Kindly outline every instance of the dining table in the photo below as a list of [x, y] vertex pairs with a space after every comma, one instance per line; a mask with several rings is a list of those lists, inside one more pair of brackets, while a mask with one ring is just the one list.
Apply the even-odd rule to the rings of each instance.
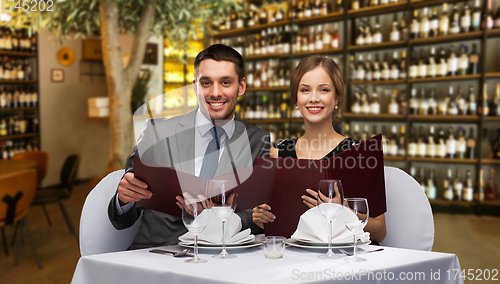
[[[282, 259], [269, 259], [265, 257], [262, 246], [243, 249], [229, 249], [229, 253], [236, 254], [237, 258], [227, 259], [216, 259], [211, 257], [221, 251], [216, 249], [204, 248], [200, 250], [200, 257], [209, 260], [205, 263], [186, 263], [185, 261], [189, 256], [177, 257], [149, 252], [152, 249], [141, 249], [82, 256], [79, 260], [72, 280], [72, 284], [117, 283], [123, 284], [170, 283], [329, 283], [333, 282], [338, 283], [390, 283], [463, 283], [460, 264], [456, 254], [369, 245], [362, 245], [360, 256], [366, 260], [362, 262], [349, 262], [345, 260], [350, 257], [335, 249], [335, 253], [341, 256], [337, 259], [321, 259], [317, 257], [327, 250], [309, 249], [287, 245]], [[172, 251], [182, 251], [184, 247], [176, 245], [155, 248]], [[380, 248], [384, 250], [373, 251]]]
[[24, 159], [19, 159], [14, 160], [12, 159], [10, 160], [0, 160], [0, 175], [10, 174], [11, 173], [21, 171], [27, 169], [36, 169], [36, 161], [32, 160]]

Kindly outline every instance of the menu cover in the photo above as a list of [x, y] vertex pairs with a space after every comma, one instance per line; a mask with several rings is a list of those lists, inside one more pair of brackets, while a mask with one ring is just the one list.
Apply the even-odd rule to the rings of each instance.
[[[214, 180], [229, 180], [237, 193], [237, 205], [236, 212], [245, 210], [267, 202], [271, 193], [274, 179], [274, 165], [262, 160], [258, 164], [219, 176], [213, 178], [209, 180], [146, 161], [134, 156], [134, 173], [137, 178], [148, 184], [148, 189], [153, 192], [152, 198], [139, 201], [137, 205], [175, 216], [181, 217], [182, 211], [176, 204], [176, 196], [182, 196], [183, 192], [187, 192], [193, 196], [201, 195], [206, 196], [206, 191], [209, 181]], [[240, 182], [241, 178], [245, 181]]]
[[268, 159], [275, 163], [276, 169], [272, 193], [267, 204], [271, 207], [271, 211], [276, 217], [274, 222], [265, 224], [265, 234], [289, 237], [295, 232], [301, 215], [310, 208], [303, 203], [301, 196], [306, 195], [306, 188], [316, 190], [321, 179], [341, 179], [345, 197], [362, 197], [367, 198], [371, 217], [375, 217], [386, 212], [385, 185], [382, 144], [381, 133], [328, 159], [324, 160], [292, 159], [288, 158]]
[[[210, 179], [234, 180], [234, 189], [238, 193], [237, 204], [237, 212], [265, 203], [271, 205], [271, 212], [277, 217], [274, 222], [265, 224], [265, 235], [279, 235], [289, 237], [294, 233], [301, 215], [309, 209], [302, 201], [301, 195], [306, 195], [306, 188], [317, 189], [320, 179], [341, 179], [345, 197], [363, 197], [368, 199], [371, 218], [386, 212], [384, 167], [383, 163], [382, 140], [380, 134], [326, 160], [317, 160], [282, 158], [256, 158], [256, 165]], [[205, 195], [208, 181], [202, 178], [166, 167], [159, 166], [134, 156], [134, 168], [135, 176], [148, 184], [148, 188], [153, 192], [153, 198], [139, 201], [138, 205], [168, 214], [180, 217], [182, 211], [176, 204], [176, 196], [182, 196], [183, 191], [188, 192], [193, 196], [200, 194]], [[245, 180], [240, 184], [239, 179]]]

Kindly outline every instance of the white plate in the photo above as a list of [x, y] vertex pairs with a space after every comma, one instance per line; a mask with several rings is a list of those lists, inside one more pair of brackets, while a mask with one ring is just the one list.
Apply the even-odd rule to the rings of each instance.
[[[262, 244], [262, 241], [259, 239], [252, 240], [254, 241], [238, 244], [230, 244], [226, 245], [226, 249], [236, 249], [249, 248], [258, 246]], [[222, 248], [222, 244], [207, 245], [203, 245], [199, 244], [198, 247], [200, 249], [221, 250]], [[177, 244], [183, 247], [192, 248], [194, 248], [194, 244], [180, 241]]]
[[[287, 244], [296, 247], [312, 249], [324, 249], [324, 248], [328, 249], [328, 243], [307, 243], [293, 238], [289, 238], [288, 240], [287, 238]], [[332, 248], [336, 248], [353, 247], [353, 243], [346, 243], [338, 244], [332, 243]], [[369, 244], [372, 241], [368, 240], [370, 241], [364, 242], [358, 241], [357, 245]]]

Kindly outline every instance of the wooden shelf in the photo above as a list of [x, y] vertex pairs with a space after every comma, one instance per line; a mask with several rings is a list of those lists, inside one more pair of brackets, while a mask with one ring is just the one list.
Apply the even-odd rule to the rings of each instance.
[[36, 53], [25, 52], [9, 51], [0, 50], [0, 55], [12, 56], [25, 57], [36, 57]]
[[386, 121], [404, 121], [407, 117], [404, 115], [381, 114], [365, 114], [347, 113], [343, 113], [343, 118], [353, 120], [362, 120], [367, 121], [365, 120], [371, 121], [375, 120]]
[[362, 8], [357, 10], [349, 10], [347, 14], [351, 17], [363, 17], [376, 15], [392, 13], [406, 10], [408, 6], [408, 1], [403, 1], [405, 2], [400, 2], [383, 5], [378, 5], [378, 6]]
[[472, 202], [464, 201], [451, 200], [439, 199], [429, 199], [429, 202], [433, 205], [454, 205], [468, 207], [473, 206], [475, 206], [479, 203], [476, 201], [470, 201]]
[[391, 85], [402, 84], [406, 84], [406, 80], [402, 79], [398, 80], [389, 80], [371, 81], [362, 80], [350, 81], [347, 83], [351, 84], [358, 84], [377, 85]]
[[344, 13], [342, 12], [333, 12], [326, 15], [319, 16], [306, 18], [299, 19], [295, 19], [293, 23], [300, 25], [312, 25], [324, 23], [329, 23], [342, 20], [344, 19]]
[[256, 25], [248, 28], [249, 31], [260, 31], [264, 29], [267, 29], [273, 27], [286, 25], [291, 24], [291, 21], [285, 20], [287, 21], [283, 21], [277, 22], [261, 25]]
[[473, 32], [463, 33], [452, 35], [447, 35], [443, 36], [431, 37], [415, 39], [411, 39], [409, 44], [414, 46], [432, 44], [446, 42], [460, 41], [477, 39], [481, 39], [483, 35], [483, 31], [477, 31]]
[[37, 80], [7, 80], [1, 79], [0, 82], [0, 84], [34, 84], [38, 82]]
[[397, 41], [395, 42], [383, 42], [378, 44], [364, 45], [352, 45], [348, 46], [348, 50], [351, 51], [359, 51], [357, 52], [364, 51], [378, 50], [380, 49], [399, 48], [406, 47], [407, 43], [407, 41]]
[[384, 161], [398, 161], [402, 162], [405, 161], [405, 157], [401, 156], [396, 156], [384, 155], [383, 157]]
[[465, 0], [411, 0], [411, 4], [412, 8], [419, 8], [435, 6], [440, 5], [444, 3], [448, 3], [448, 4], [456, 2], [462, 2]]
[[87, 117], [87, 120], [90, 121], [109, 121], [109, 117]]
[[500, 28], [494, 28], [496, 29], [489, 30], [485, 33], [487, 33], [487, 37], [496, 37], [500, 36]]
[[500, 165], [500, 159], [483, 159], [482, 162], [483, 164], [487, 164]]
[[247, 92], [264, 91], [288, 91], [289, 89], [289, 87], [288, 86], [285, 86], [281, 87], [271, 87], [249, 88], [246, 89]]
[[213, 33], [214, 34], [210, 35], [216, 38], [225, 37], [232, 37], [245, 35], [246, 29], [248, 28], [241, 28], [237, 29], [234, 29], [217, 32]]
[[453, 76], [435, 77], [431, 77], [421, 78], [409, 79], [410, 83], [418, 83], [435, 82], [446, 81], [467, 80], [471, 80], [478, 79], [482, 76], [479, 74], [476, 74], [472, 75], [461, 75]]
[[258, 60], [272, 58], [286, 58], [290, 56], [290, 53], [271, 53], [267, 54], [264, 54], [247, 56], [245, 59], [246, 60]]
[[11, 112], [24, 111], [28, 111], [32, 110], [34, 111], [38, 110], [38, 107], [19, 107], [15, 108], [0, 108], [0, 112]]
[[409, 116], [411, 121], [420, 122], [418, 121], [425, 122], [452, 122], [450, 123], [459, 122], [478, 122], [480, 119], [480, 117], [476, 115], [423, 115], [411, 115]]
[[0, 136], [0, 140], [7, 140], [23, 138], [38, 136], [40, 134], [38, 133], [27, 133], [23, 134], [16, 135], [4, 136]]
[[457, 159], [443, 158], [439, 158], [419, 157], [409, 157], [409, 161], [412, 162], [421, 162], [440, 163], [453, 163], [470, 164], [474, 164], [478, 162], [478, 159]]
[[293, 53], [293, 56], [296, 57], [301, 57], [310, 55], [325, 54], [336, 54], [344, 52], [342, 48], [338, 48], [336, 49], [328, 49], [309, 51], [302, 51]]
[[486, 73], [485, 76], [487, 78], [500, 78], [500, 72], [488, 72], [490, 73]]
[[281, 123], [286, 123], [290, 121], [290, 119], [286, 118], [284, 119], [251, 119], [243, 120], [246, 122], [252, 124], [264, 124]]
[[500, 121], [500, 116], [488, 116], [483, 118], [485, 119], [483, 120], [488, 121]]

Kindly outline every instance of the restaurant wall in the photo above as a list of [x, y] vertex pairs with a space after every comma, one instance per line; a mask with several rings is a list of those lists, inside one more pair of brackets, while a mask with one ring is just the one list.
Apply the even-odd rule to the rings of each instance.
[[[40, 105], [41, 149], [49, 153], [49, 166], [47, 176], [43, 182], [44, 186], [59, 183], [59, 174], [66, 157], [71, 154], [78, 154], [81, 158], [78, 178], [82, 179], [89, 178], [100, 178], [104, 177], [109, 156], [111, 139], [107, 120], [89, 120], [87, 100], [91, 97], [107, 96], [105, 76], [81, 76], [80, 71], [80, 62], [82, 55], [82, 40], [63, 40], [61, 46], [49, 31], [39, 31], [39, 61]], [[149, 41], [158, 43], [158, 57], [159, 61], [157, 65], [147, 65], [154, 68], [155, 76], [152, 81], [151, 92], [161, 92], [163, 88], [162, 78], [163, 46], [161, 38], [156, 38]], [[56, 56], [58, 49], [63, 46], [71, 48], [75, 54], [74, 62], [69, 66], [63, 66], [57, 60]], [[51, 81], [51, 69], [64, 69], [64, 82], [55, 82]], [[124, 55], [128, 53], [132, 42], [131, 37], [123, 36], [121, 40]]]

